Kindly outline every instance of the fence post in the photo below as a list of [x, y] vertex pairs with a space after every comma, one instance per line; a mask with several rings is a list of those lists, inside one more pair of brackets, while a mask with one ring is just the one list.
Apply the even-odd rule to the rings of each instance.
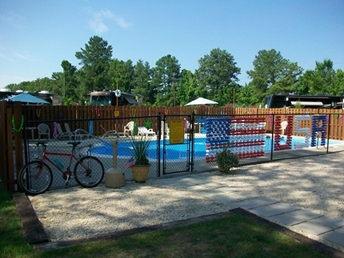
[[[158, 132], [157, 141], [157, 147], [158, 161], [158, 176], [159, 178], [162, 174], [161, 171], [161, 167], [160, 165], [161, 161], [161, 157], [160, 152], [161, 154], [161, 150], [160, 143], [161, 145], [162, 128], [162, 121], [161, 114], [162, 113], [158, 112], [157, 119], [157, 128]], [[164, 164], [165, 160], [163, 157], [163, 171], [162, 171], [164, 174]]]
[[13, 111], [13, 115], [12, 121], [14, 121], [14, 124], [12, 124], [14, 133], [14, 139], [15, 161], [15, 169], [12, 169], [12, 171], [9, 171], [10, 187], [10, 191], [14, 191], [15, 180], [14, 176], [14, 172], [16, 172], [16, 178], [18, 178], [19, 171], [20, 171], [23, 165], [23, 130], [24, 118], [25, 120], [22, 110], [22, 106], [21, 102], [15, 102], [13, 106], [14, 110]]
[[191, 158], [190, 171], [193, 172], [194, 170], [194, 140], [195, 130], [194, 132], [195, 126], [195, 112], [193, 111], [192, 110], [190, 122], [191, 126], [191, 144], [192, 142], [191, 151]]
[[0, 103], [0, 121], [4, 121], [0, 124], [0, 147], [3, 152], [1, 156], [0, 154], [0, 167], [1, 165], [0, 173], [0, 177], [2, 181], [5, 190], [9, 190], [10, 186], [8, 181], [9, 161], [10, 151], [8, 147], [8, 142], [7, 137], [8, 139], [7, 127], [9, 120], [8, 118], [9, 114], [7, 113], [11, 110], [7, 107], [7, 102], [3, 101], [1, 102]]

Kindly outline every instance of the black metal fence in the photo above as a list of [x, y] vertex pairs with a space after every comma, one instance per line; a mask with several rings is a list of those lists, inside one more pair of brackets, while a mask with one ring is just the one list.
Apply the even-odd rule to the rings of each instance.
[[[148, 155], [151, 164], [149, 178], [155, 178], [171, 174], [201, 172], [216, 170], [216, 153], [225, 146], [229, 146], [232, 152], [236, 153], [240, 158], [240, 165], [244, 165], [270, 161], [280, 159], [294, 158], [311, 155], [325, 154], [329, 152], [340, 151], [344, 149], [339, 141], [329, 141], [328, 134], [329, 116], [323, 115], [294, 114], [272, 115], [242, 115], [234, 116], [191, 113], [191, 114], [144, 116], [127, 118], [110, 118], [62, 120], [33, 120], [25, 121], [24, 128], [24, 164], [40, 157], [42, 150], [36, 146], [38, 140], [47, 140], [47, 150], [52, 152], [69, 153], [73, 147], [67, 143], [71, 141], [80, 141], [76, 153], [80, 156], [87, 154], [91, 154], [99, 158], [103, 163], [105, 171], [113, 166], [113, 159], [116, 159], [117, 168], [125, 173], [126, 180], [132, 180], [131, 169], [127, 166], [133, 154], [130, 142], [130, 136], [146, 137], [152, 141]], [[65, 180], [59, 170], [52, 168], [54, 181], [52, 188], [65, 187]], [[180, 137], [181, 126], [183, 141], [176, 143], [172, 140], [177, 131]], [[112, 141], [118, 141], [117, 155], [113, 157]], [[66, 157], [56, 156], [62, 164], [68, 164], [70, 160]], [[73, 179], [68, 184], [72, 186], [77, 184]], [[103, 125], [112, 125], [110, 130]], [[119, 124], [127, 124], [123, 127], [116, 126]], [[129, 120], [128, 124], [123, 122]]]

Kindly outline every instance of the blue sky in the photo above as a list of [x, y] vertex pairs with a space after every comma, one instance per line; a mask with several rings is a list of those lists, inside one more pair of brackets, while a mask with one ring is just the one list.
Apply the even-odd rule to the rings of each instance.
[[81, 50], [92, 36], [99, 35], [113, 47], [113, 57], [125, 61], [130, 59], [135, 63], [139, 60], [148, 61], [151, 67], [155, 67], [155, 62], [162, 57], [170, 54], [178, 59], [182, 69], [194, 70], [198, 68], [198, 60], [215, 48], [228, 51], [234, 58], [237, 66], [241, 68], [240, 85], [249, 82], [246, 71], [253, 69], [252, 63], [260, 50], [269, 50], [273, 48], [280, 52], [284, 58], [297, 63], [306, 70], [315, 68], [315, 62], [331, 58], [335, 69], [344, 69], [344, 0], [181, 0], [161, 1], [155, 0], [125, 0], [58, 0], [0, 0], [0, 89], [11, 83], [17, 83], [51, 76], [53, 72], [62, 72], [61, 61], [66, 60], [80, 68], [74, 53]]

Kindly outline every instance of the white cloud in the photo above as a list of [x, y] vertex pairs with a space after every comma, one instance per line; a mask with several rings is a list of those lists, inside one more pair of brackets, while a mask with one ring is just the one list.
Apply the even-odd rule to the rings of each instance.
[[123, 17], [116, 15], [109, 10], [101, 10], [96, 12], [90, 9], [89, 8], [88, 12], [92, 14], [92, 18], [89, 23], [91, 29], [97, 33], [97, 34], [101, 34], [106, 32], [110, 29], [106, 23], [110, 21], [110, 22], [114, 22], [119, 26], [124, 29], [129, 27], [132, 25], [126, 21]]

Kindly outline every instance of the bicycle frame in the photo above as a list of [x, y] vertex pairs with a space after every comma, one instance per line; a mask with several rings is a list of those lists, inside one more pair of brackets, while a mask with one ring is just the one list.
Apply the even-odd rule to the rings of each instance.
[[[59, 171], [63, 174], [67, 176], [71, 175], [71, 168], [73, 160], [75, 160], [77, 164], [78, 162], [83, 168], [87, 169], [87, 167], [81, 162], [79, 158], [77, 158], [73, 152], [71, 153], [66, 153], [52, 152], [44, 150], [43, 153], [42, 158], [41, 160], [42, 164], [46, 164], [47, 161], [51, 164]], [[60, 156], [69, 157], [69, 162], [65, 172], [48, 156]], [[40, 176], [41, 172], [41, 170], [40, 170], [37, 176], [38, 177]], [[66, 180], [68, 181], [69, 180], [69, 176]]]
[[[44, 163], [47, 161], [51, 164], [62, 173], [65, 174], [70, 174], [70, 170], [72, 163], [72, 162], [74, 158], [77, 162], [81, 161], [72, 153], [64, 153], [52, 152], [44, 151], [43, 153], [42, 162]], [[60, 167], [48, 156], [60, 156], [69, 157], [69, 163], [67, 167], [66, 171], [61, 170]]]

